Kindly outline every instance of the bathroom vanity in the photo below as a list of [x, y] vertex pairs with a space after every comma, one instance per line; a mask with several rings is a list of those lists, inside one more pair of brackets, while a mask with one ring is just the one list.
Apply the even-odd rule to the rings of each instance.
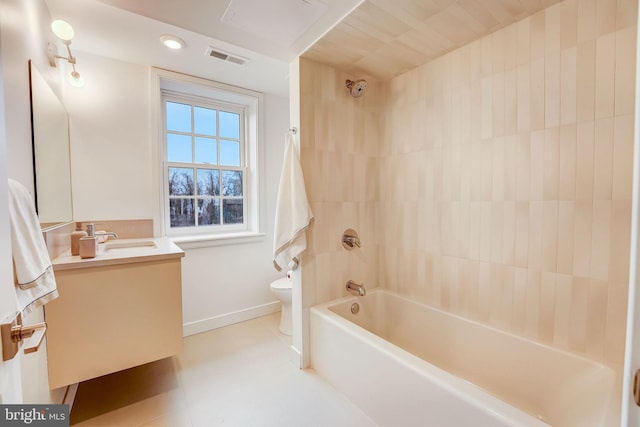
[[46, 305], [48, 374], [50, 390], [179, 354], [182, 349], [181, 259], [185, 253], [167, 238], [145, 238], [110, 241], [100, 245], [96, 258], [84, 259], [64, 253], [53, 260], [54, 269], [60, 297]]

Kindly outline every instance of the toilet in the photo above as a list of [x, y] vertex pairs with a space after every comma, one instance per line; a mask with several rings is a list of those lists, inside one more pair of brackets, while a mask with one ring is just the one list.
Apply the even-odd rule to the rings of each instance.
[[269, 285], [272, 292], [281, 302], [281, 314], [280, 327], [279, 325], [280, 332], [286, 335], [292, 335], [292, 315], [291, 311], [292, 297], [292, 284], [290, 279], [286, 277], [274, 281]]

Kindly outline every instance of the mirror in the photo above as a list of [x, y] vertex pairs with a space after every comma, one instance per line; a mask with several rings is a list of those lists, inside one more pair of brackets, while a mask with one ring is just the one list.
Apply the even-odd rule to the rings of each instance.
[[42, 228], [46, 228], [62, 222], [68, 222], [73, 220], [72, 207], [70, 153], [68, 115], [63, 105], [37, 68], [29, 60], [32, 137], [36, 207]]

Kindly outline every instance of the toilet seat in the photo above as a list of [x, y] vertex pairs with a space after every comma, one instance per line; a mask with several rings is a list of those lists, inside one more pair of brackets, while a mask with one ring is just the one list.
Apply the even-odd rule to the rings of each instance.
[[285, 277], [284, 277], [271, 282], [271, 285], [270, 285], [272, 289], [280, 289], [278, 290], [292, 289], [292, 287], [291, 280]]

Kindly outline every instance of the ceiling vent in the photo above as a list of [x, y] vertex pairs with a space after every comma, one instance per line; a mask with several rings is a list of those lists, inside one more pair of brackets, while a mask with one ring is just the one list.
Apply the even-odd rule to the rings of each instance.
[[228, 53], [221, 50], [217, 48], [212, 47], [208, 47], [204, 55], [224, 61], [239, 65], [244, 65], [248, 63], [249, 59]]

